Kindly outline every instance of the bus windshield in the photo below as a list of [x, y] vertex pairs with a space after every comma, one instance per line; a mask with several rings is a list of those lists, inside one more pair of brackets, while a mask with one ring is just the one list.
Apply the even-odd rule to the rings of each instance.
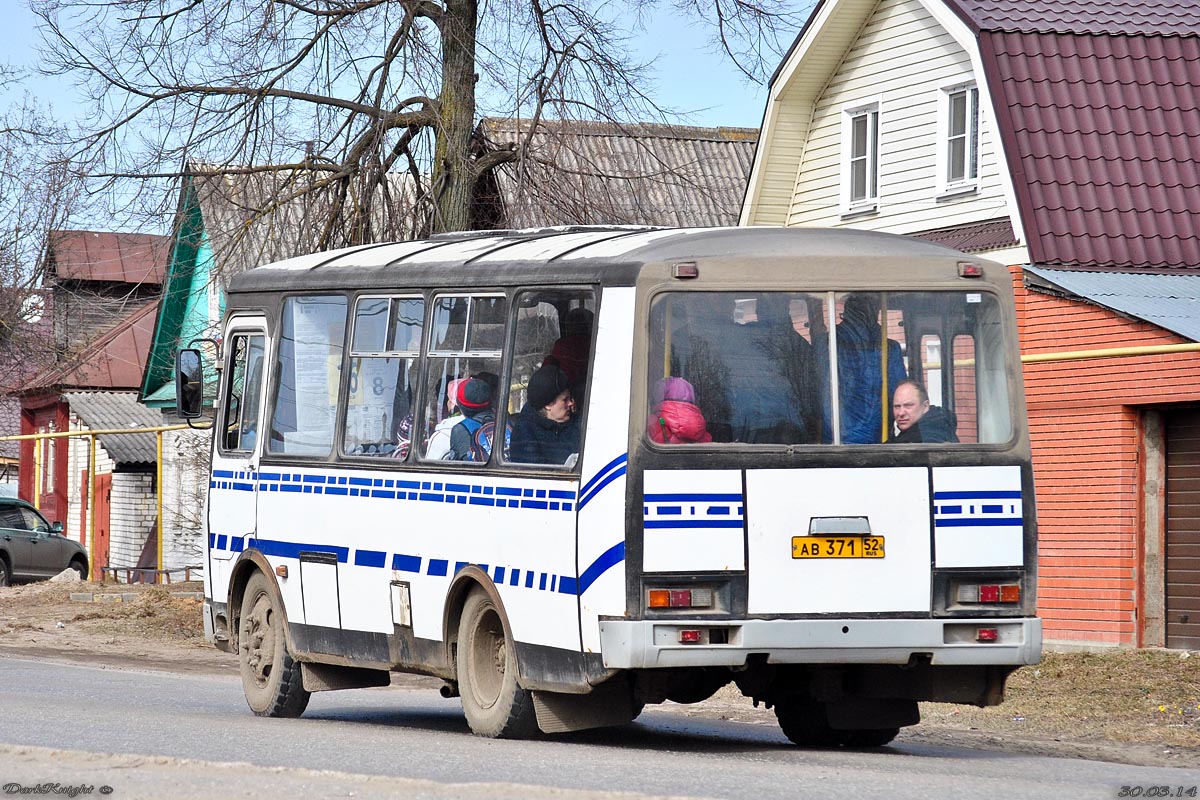
[[922, 444], [951, 445], [1007, 442], [1012, 435], [1005, 340], [1000, 303], [990, 293], [951, 291], [899, 292], [673, 292], [657, 295], [651, 310], [647, 437], [660, 444]]

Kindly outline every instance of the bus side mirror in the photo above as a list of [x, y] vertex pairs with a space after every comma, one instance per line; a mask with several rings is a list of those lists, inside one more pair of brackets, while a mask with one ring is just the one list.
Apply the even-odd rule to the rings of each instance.
[[191, 348], [178, 351], [176, 358], [176, 403], [178, 415], [184, 419], [194, 419], [202, 417], [204, 377], [200, 351]]

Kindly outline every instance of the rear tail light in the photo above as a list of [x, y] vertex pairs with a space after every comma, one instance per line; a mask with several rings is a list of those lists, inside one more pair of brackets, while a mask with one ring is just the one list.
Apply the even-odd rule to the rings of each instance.
[[712, 606], [713, 600], [712, 590], [708, 588], [694, 588], [690, 589], [649, 589], [648, 594], [648, 607], [653, 608], [708, 608]]
[[1015, 583], [1007, 584], [984, 584], [964, 583], [957, 586], [957, 603], [1011, 604], [1019, 603], [1021, 598], [1020, 584]]
[[977, 629], [976, 634], [976, 641], [983, 643], [999, 641], [999, 628], [991, 627], [984, 628], [982, 627]]
[[682, 644], [697, 644], [702, 642], [702, 631], [695, 629], [685, 629], [679, 631], [679, 639]]

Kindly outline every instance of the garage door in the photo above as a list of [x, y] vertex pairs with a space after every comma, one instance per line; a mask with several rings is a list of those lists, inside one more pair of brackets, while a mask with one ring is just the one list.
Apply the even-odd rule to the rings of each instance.
[[1170, 413], [1167, 417], [1167, 498], [1166, 566], [1166, 646], [1170, 648], [1200, 649], [1200, 409], [1188, 409]]

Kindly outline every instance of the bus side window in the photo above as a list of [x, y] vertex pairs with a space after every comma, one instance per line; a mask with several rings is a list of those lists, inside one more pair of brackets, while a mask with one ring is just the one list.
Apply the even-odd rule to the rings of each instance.
[[283, 305], [273, 414], [267, 449], [272, 454], [324, 457], [332, 451], [346, 326], [347, 300], [342, 296], [301, 296], [285, 298]]
[[[494, 431], [499, 391], [499, 382], [508, 298], [499, 294], [476, 294], [472, 295], [440, 295], [434, 300], [428, 335], [428, 356], [424, 365], [426, 370], [419, 453], [421, 458], [428, 460], [486, 461], [490, 456], [489, 432]], [[465, 399], [463, 393], [470, 378], [477, 378], [490, 388], [486, 399], [479, 393]]]
[[[587, 388], [594, 323], [595, 297], [590, 290], [552, 289], [519, 292], [514, 307], [515, 333], [508, 374], [510, 379], [505, 406], [513, 444], [511, 462], [562, 465], [579, 452], [582, 412]], [[541, 382], [552, 379], [556, 398], [567, 392], [570, 399], [570, 406], [562, 404], [547, 416], [545, 407], [535, 408], [529, 404], [530, 381], [541, 368]], [[553, 447], [541, 447], [553, 440]]]
[[235, 334], [231, 339], [229, 362], [229, 378], [224, 405], [221, 444], [221, 450], [247, 452], [254, 450], [259, 422], [259, 404], [262, 381], [264, 338], [260, 335]]
[[360, 297], [355, 306], [349, 367], [350, 375], [343, 449], [343, 454], [406, 458], [410, 447], [415, 385], [419, 365], [420, 345], [424, 321], [424, 300], [420, 297]]

